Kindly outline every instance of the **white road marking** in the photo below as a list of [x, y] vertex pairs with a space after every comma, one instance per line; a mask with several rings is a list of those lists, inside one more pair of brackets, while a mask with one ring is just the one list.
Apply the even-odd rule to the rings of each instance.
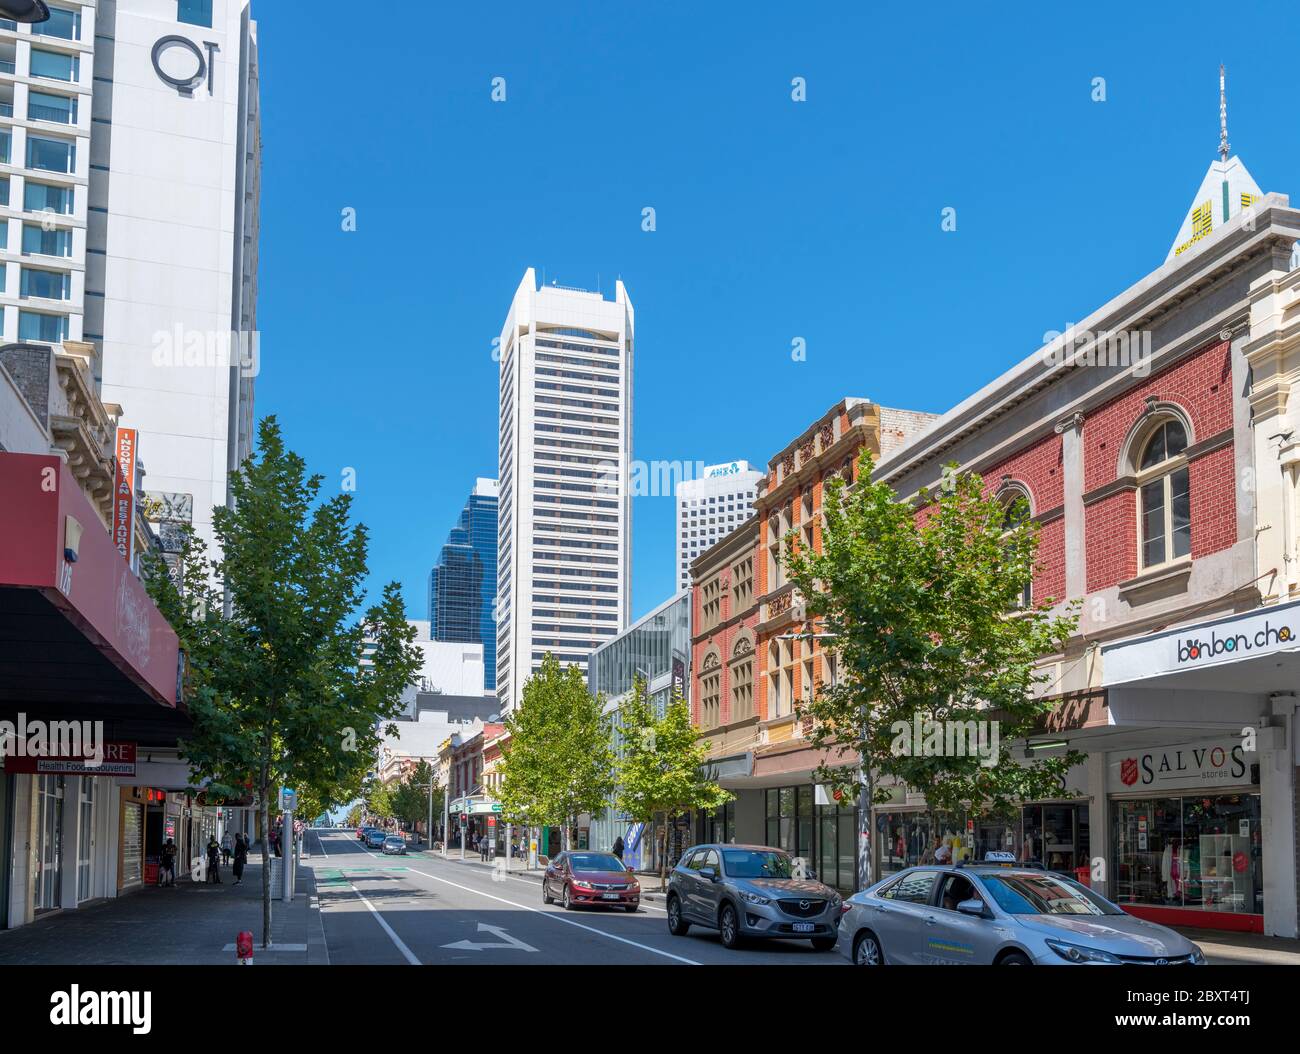
[[491, 926], [480, 922], [477, 927], [478, 932], [491, 932], [499, 938], [500, 943], [487, 942], [483, 943], [477, 943], [467, 939], [457, 942], [443, 945], [444, 948], [481, 951], [487, 949], [516, 949], [528, 952], [537, 952], [537, 949], [509, 935], [503, 927]]
[[398, 936], [376, 908], [357, 888], [353, 883], [349, 882], [349, 885], [361, 901], [375, 917], [378, 923], [387, 934], [410, 965], [422, 965], [421, 961], [417, 958]]
[[518, 903], [421, 871], [411, 868], [411, 872], [451, 886], [513, 907], [532, 912], [556, 922], [571, 925], [614, 941], [630, 945], [650, 953], [690, 965], [701, 965], [699, 962], [645, 945], [627, 938], [618, 936], [532, 906]]

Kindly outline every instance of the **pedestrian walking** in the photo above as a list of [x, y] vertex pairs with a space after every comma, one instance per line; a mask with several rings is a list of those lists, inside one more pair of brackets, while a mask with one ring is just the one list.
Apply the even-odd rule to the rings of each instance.
[[234, 885], [242, 884], [242, 876], [247, 860], [249, 845], [242, 833], [236, 836], [233, 853], [234, 860], [233, 865]]
[[175, 862], [177, 854], [177, 848], [173, 839], [169, 838], [161, 848], [159, 871], [159, 885], [175, 885]]
[[488, 839], [485, 837], [480, 839], [479, 846], [481, 859], [483, 862], [487, 862], [488, 856]]
[[622, 837], [617, 836], [613, 845], [613, 854], [622, 862], [625, 846]]
[[231, 834], [228, 829], [223, 835], [221, 842], [221, 847], [223, 863], [229, 865], [233, 850], [233, 842]]
[[220, 845], [214, 836], [210, 836], [207, 848], [207, 856], [208, 870], [207, 879], [208, 883], [222, 884], [219, 873], [221, 859], [221, 852]]

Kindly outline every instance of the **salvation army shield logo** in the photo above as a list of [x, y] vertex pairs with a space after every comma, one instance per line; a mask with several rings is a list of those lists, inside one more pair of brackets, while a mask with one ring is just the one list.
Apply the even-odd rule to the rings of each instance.
[[1137, 782], [1139, 773], [1137, 759], [1133, 758], [1125, 758], [1120, 765], [1120, 778], [1123, 784], [1127, 786], [1131, 786]]

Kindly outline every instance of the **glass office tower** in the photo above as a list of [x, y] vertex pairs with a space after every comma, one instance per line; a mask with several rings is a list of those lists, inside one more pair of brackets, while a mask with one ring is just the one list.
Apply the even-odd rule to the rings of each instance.
[[497, 480], [479, 478], [456, 526], [452, 529], [430, 576], [429, 618], [432, 640], [447, 642], [475, 642], [484, 644], [484, 690], [494, 692], [496, 685], [496, 634], [495, 605], [497, 570], [498, 488]]

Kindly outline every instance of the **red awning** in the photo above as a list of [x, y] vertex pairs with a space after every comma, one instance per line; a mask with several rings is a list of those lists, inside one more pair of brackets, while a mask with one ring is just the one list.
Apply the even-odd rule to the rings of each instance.
[[[171, 708], [177, 705], [179, 644], [176, 635], [118, 551], [101, 520], [60, 457], [0, 452], [0, 702], [68, 704], [149, 702]], [[75, 562], [66, 558], [65, 547], [71, 548], [79, 526], [81, 535], [75, 544]]]

